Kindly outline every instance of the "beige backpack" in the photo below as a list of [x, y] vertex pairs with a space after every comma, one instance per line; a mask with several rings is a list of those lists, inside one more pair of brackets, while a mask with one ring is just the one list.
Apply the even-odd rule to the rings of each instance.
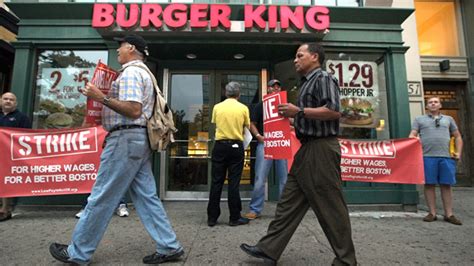
[[178, 131], [176, 128], [174, 123], [172, 110], [169, 107], [161, 91], [158, 86], [156, 78], [154, 76], [146, 65], [142, 63], [138, 64], [133, 64], [129, 66], [135, 66], [140, 68], [146, 70], [152, 79], [155, 91], [155, 102], [152, 114], [150, 118], [147, 118], [147, 129], [150, 146], [153, 151], [157, 151], [166, 150], [169, 144], [175, 141], [173, 134]]

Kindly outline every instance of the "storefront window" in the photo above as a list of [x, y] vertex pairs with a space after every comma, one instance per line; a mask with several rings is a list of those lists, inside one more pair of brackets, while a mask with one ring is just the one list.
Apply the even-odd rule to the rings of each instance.
[[46, 50], [39, 53], [35, 103], [33, 117], [33, 128], [67, 128], [80, 127], [83, 122], [85, 112], [86, 98], [79, 92], [79, 88], [84, 87], [87, 82], [91, 80], [96, 65], [98, 61], [107, 62], [108, 55], [108, 51], [64, 50]]
[[387, 94], [385, 78], [385, 71], [383, 55], [359, 54], [333, 53], [327, 53], [326, 70], [334, 75], [338, 80], [341, 91], [341, 111], [343, 115], [340, 121], [341, 129], [340, 135], [345, 138], [358, 139], [390, 139], [389, 129], [387, 101]]
[[416, 0], [415, 3], [417, 27], [420, 55], [437, 56], [460, 56], [460, 46], [459, 42], [457, 22], [455, 0], [446, 0], [428, 1]]

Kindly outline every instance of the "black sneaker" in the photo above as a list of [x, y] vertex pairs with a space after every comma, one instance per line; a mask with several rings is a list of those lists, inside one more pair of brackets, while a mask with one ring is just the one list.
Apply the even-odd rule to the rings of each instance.
[[70, 259], [67, 249], [69, 247], [66, 245], [61, 244], [57, 243], [52, 243], [49, 248], [50, 254], [56, 259], [62, 262], [67, 263], [74, 263], [68, 260]]
[[182, 249], [181, 249], [169, 254], [161, 254], [157, 252], [154, 253], [154, 254], [147, 256], [143, 258], [143, 263], [146, 264], [158, 264], [163, 263], [168, 261], [172, 261], [176, 260], [184, 254], [184, 250]]
[[249, 219], [245, 218], [246, 217], [242, 217], [237, 220], [235, 221], [229, 221], [229, 226], [235, 226], [244, 225], [249, 223]]
[[212, 227], [216, 225], [217, 223], [217, 221], [210, 219], [209, 219], [207, 223], [209, 227]]

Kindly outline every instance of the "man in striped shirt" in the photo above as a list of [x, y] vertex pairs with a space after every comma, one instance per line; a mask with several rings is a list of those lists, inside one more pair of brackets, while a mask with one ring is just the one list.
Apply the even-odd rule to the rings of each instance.
[[308, 43], [302, 45], [298, 48], [294, 62], [296, 71], [303, 76], [298, 98], [298, 106], [291, 104], [280, 104], [278, 110], [282, 116], [294, 118], [294, 124], [297, 136], [302, 145], [295, 157], [281, 199], [277, 205], [276, 218], [270, 223], [267, 234], [254, 247], [243, 243], [240, 247], [249, 255], [276, 263], [309, 208], [313, 209], [324, 232], [336, 256], [332, 265], [357, 265], [351, 233], [351, 226], [347, 206], [343, 197], [340, 165], [341, 157], [340, 145], [337, 138], [340, 117], [339, 90], [336, 79], [321, 68], [325, 56], [323, 48], [318, 43]]

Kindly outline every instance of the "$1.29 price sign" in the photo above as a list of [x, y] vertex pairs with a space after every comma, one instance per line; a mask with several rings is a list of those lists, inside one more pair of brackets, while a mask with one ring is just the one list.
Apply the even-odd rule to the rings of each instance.
[[341, 89], [341, 97], [373, 98], [378, 96], [378, 89], [377, 66], [375, 62], [357, 61], [339, 61], [327, 60], [327, 71], [333, 75], [338, 79], [339, 86]]
[[340, 121], [342, 125], [348, 125], [352, 127], [367, 127], [372, 128], [377, 126], [378, 109], [377, 107], [379, 87], [378, 89], [377, 64], [373, 62], [359, 61], [336, 61], [328, 60], [327, 65], [327, 70], [337, 78], [340, 89], [341, 107], [342, 117]]

